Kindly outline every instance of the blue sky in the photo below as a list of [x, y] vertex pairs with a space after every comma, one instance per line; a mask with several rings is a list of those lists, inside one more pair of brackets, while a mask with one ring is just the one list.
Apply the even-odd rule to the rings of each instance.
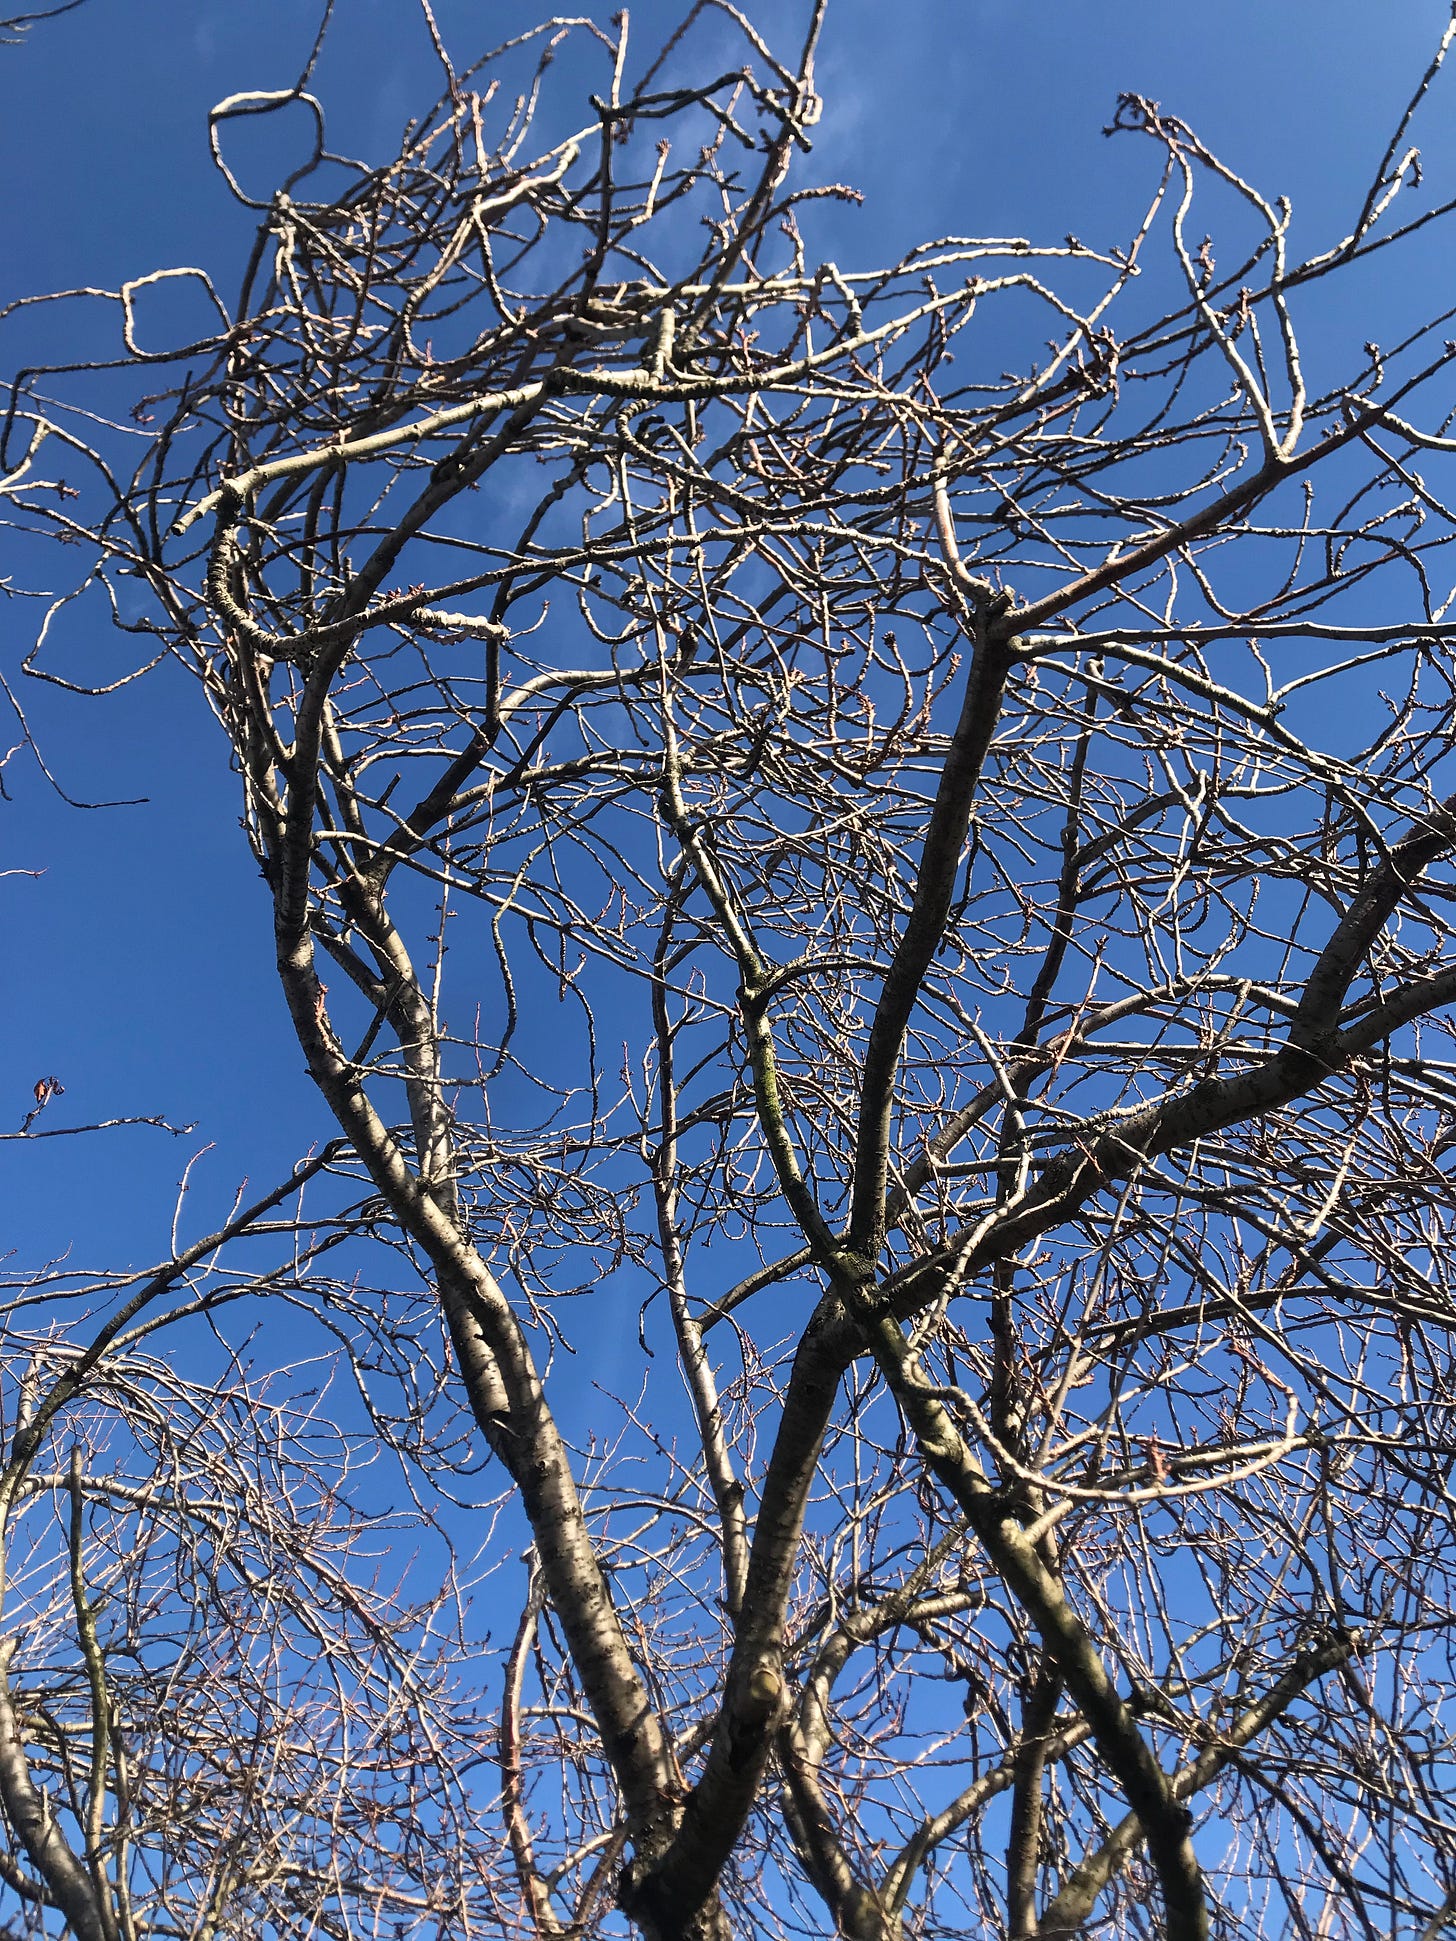
[[[44, 873], [0, 879], [11, 945], [0, 960], [6, 1031], [0, 1056], [0, 1131], [20, 1123], [36, 1079], [54, 1073], [66, 1087], [39, 1127], [158, 1112], [198, 1130], [183, 1140], [144, 1130], [0, 1146], [6, 1246], [25, 1259], [67, 1248], [100, 1265], [162, 1252], [181, 1165], [204, 1142], [215, 1148], [196, 1176], [198, 1218], [225, 1205], [243, 1174], [261, 1187], [328, 1127], [304, 1079], [271, 971], [268, 902], [238, 830], [236, 797], [217, 733], [191, 686], [165, 675], [97, 704], [45, 691], [26, 694], [56, 775], [70, 794], [94, 799], [148, 797], [145, 806], [83, 814], [60, 803], [23, 754], [3, 771], [11, 799], [0, 804], [0, 868]], [[1264, 190], [1293, 198], [1296, 249], [1319, 247], [1364, 191], [1391, 124], [1447, 17], [1441, 0], [1374, 8], [1357, 0], [1224, 0], [1198, 7], [1147, 0], [833, 0], [819, 75], [827, 106], [810, 172], [862, 188], [866, 205], [825, 214], [818, 233], [846, 266], [873, 265], [936, 233], [1078, 235], [1100, 244], [1123, 236], [1152, 178], [1151, 145], [1101, 137], [1120, 89], [1159, 98]], [[206, 161], [206, 109], [227, 92], [288, 86], [299, 70], [318, 18], [309, 0], [93, 0], [0, 54], [0, 162], [9, 191], [0, 208], [0, 299], [79, 284], [106, 287], [172, 263], [206, 266], [225, 293], [235, 284], [251, 228]], [[318, 75], [334, 146], [366, 159], [390, 152], [402, 120], [432, 99], [438, 80], [414, 0], [339, 0], [337, 30]], [[0, 367], [116, 339], [102, 306], [80, 303], [21, 314], [0, 326]], [[525, 0], [437, 0], [439, 23], [458, 60], [541, 17]], [[278, 118], [234, 142], [248, 181], [265, 189], [295, 158], [300, 133]], [[1366, 275], [1321, 326], [1330, 344], [1379, 336], [1380, 276]], [[79, 607], [62, 622], [77, 666], [119, 666], [99, 608]], [[27, 645], [28, 604], [0, 605], [0, 662], [11, 679]], [[777, 0], [755, 11], [769, 37], [796, 42], [806, 9]], [[634, 35], [644, 49], [678, 10], [657, 0], [633, 10]], [[45, 585], [48, 563], [15, 554], [0, 567], [19, 586]], [[181, 328], [187, 311], [157, 303], [142, 312], [143, 329]], [[1432, 178], [1450, 180], [1453, 140], [1426, 156]]]

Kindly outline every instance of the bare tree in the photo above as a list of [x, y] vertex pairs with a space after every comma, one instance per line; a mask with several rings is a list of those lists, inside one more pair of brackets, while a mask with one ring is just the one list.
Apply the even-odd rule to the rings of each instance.
[[[169, 359], [140, 345], [123, 290], [124, 371], [160, 366], [130, 424], [42, 402], [43, 374], [14, 385], [4, 466], [15, 519], [64, 540], [123, 635], [190, 668], [231, 749], [296, 1038], [340, 1132], [291, 1215], [286, 1269], [233, 1281], [249, 1315], [302, 1310], [331, 1332], [359, 1390], [360, 1437], [430, 1505], [485, 1451], [501, 1520], [430, 1510], [441, 1542], [525, 1554], [505, 1620], [367, 1617], [320, 1561], [338, 1516], [356, 1557], [377, 1498], [287, 1383], [202, 1421], [191, 1389], [128, 1343], [6, 1342], [46, 1372], [50, 1417], [14, 1437], [6, 1504], [57, 1503], [81, 1536], [36, 1540], [39, 1643], [6, 1660], [3, 1878], [81, 1933], [327, 1932], [785, 1934], [1439, 1935], [1456, 1914], [1452, 1624], [1453, 713], [1450, 320], [1415, 307], [1396, 342], [1346, 351], [1328, 294], [1456, 211], [1420, 180], [1413, 131], [1456, 30], [1449, 28], [1344, 233], [1297, 261], [1289, 217], [1152, 102], [1123, 98], [1113, 128], [1150, 159], [1147, 215], [1120, 247], [939, 238], [868, 274], [819, 260], [812, 188], [790, 173], [815, 124], [820, 3], [787, 65], [724, 0], [700, 0], [661, 56], [639, 63], [626, 32], [563, 19], [460, 68], [382, 167], [333, 156], [312, 94], [234, 97], [213, 118], [221, 169], [234, 116], [302, 103], [318, 130], [313, 164], [267, 202], [235, 302], [206, 283], [218, 331]], [[179, 1593], [147, 1603], [153, 1573], [204, 1546], [229, 1592], [164, 1668], [147, 1641]], [[551, 1366], [640, 1306], [644, 1366], [613, 1399]], [[93, 1472], [90, 1426], [124, 1389], [132, 1495]], [[260, 1757], [210, 1756], [212, 1680], [237, 1693]], [[106, 683], [41, 632], [28, 672], [86, 690]], [[546, 84], [595, 51], [601, 71], [577, 126]], [[104, 1645], [90, 1617], [89, 1540], [123, 1590]], [[412, 1638], [443, 1681], [416, 1705], [413, 1663], [366, 1671]], [[133, 1760], [158, 1856], [132, 1878]], [[251, 1641], [310, 1623], [322, 1644], [275, 1643], [265, 1704]], [[699, 34], [733, 29], [743, 52], [694, 80]], [[251, 1547], [279, 1516], [286, 1588]], [[42, 1762], [66, 1813], [33, 1807]]]

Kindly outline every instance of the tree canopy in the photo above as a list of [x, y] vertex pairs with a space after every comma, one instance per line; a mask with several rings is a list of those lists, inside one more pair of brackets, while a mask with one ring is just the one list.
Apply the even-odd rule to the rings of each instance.
[[[0, 470], [11, 543], [49, 564], [22, 671], [85, 696], [181, 667], [223, 753], [260, 880], [236, 928], [271, 927], [285, 1014], [336, 1135], [145, 1270], [64, 1260], [7, 1277], [0, 1880], [27, 1920], [96, 1941], [178, 1934], [848, 1935], [1439, 1935], [1456, 1910], [1451, 1641], [1453, 963], [1452, 324], [1423, 282], [1383, 348], [1342, 321], [1456, 210], [1418, 163], [1450, 27], [1342, 231], [1297, 255], [1290, 215], [1154, 101], [1123, 96], [1109, 131], [1146, 158], [1145, 215], [1117, 242], [936, 237], [880, 268], [827, 261], [814, 240], [820, 204], [852, 193], [796, 174], [818, 123], [823, 0], [804, 7], [786, 55], [725, 0], [699, 0], [663, 49], [639, 53], [628, 25], [559, 18], [468, 63], [437, 39], [442, 86], [383, 164], [335, 154], [312, 86], [228, 97], [211, 121], [214, 160], [258, 225], [235, 291], [181, 267], [104, 294], [123, 340], [82, 367], [13, 374]], [[229, 161], [239, 122], [304, 113], [313, 152], [264, 198]], [[165, 277], [201, 291], [216, 321], [173, 352], [138, 334], [137, 298]], [[62, 645], [60, 616], [78, 599], [105, 601], [111, 634]], [[46, 1130], [60, 1079], [42, 1080], [23, 1136]]]

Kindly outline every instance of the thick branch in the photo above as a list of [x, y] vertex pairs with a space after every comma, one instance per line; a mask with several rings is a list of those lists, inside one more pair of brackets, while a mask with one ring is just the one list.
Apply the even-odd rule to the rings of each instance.
[[1009, 1514], [913, 1358], [896, 1321], [865, 1316], [874, 1355], [913, 1432], [928, 1467], [963, 1510], [1001, 1576], [1035, 1625], [1051, 1661], [1091, 1727], [1096, 1747], [1119, 1782], [1143, 1831], [1162, 1890], [1169, 1941], [1206, 1941], [1209, 1917], [1200, 1870], [1189, 1837], [1189, 1822], [1126, 1703], [1118, 1695], [1091, 1638], [1019, 1523]]
[[482, 1430], [519, 1489], [551, 1600], [568, 1640], [634, 1826], [654, 1826], [669, 1809], [677, 1785], [670, 1749], [633, 1661], [585, 1523], [572, 1469], [524, 1335], [502, 1289], [426, 1183], [412, 1174], [399, 1147], [375, 1112], [327, 1024], [308, 934], [291, 943], [280, 933], [279, 973], [297, 1034], [316, 1083], [402, 1227], [429, 1257], [437, 1272], [440, 1294], [457, 1348], [464, 1348], [462, 1371]]
[[32, 1782], [10, 1690], [9, 1673], [17, 1642], [13, 1637], [0, 1644], [0, 1801], [27, 1854], [79, 1941], [115, 1941], [102, 1915], [93, 1882]]
[[973, 620], [974, 647], [960, 716], [939, 781], [921, 853], [909, 915], [882, 985], [864, 1058], [854, 1164], [849, 1246], [860, 1259], [870, 1263], [878, 1256], [883, 1234], [896, 1072], [909, 1022], [935, 951], [943, 939], [982, 765], [997, 723], [1013, 652], [993, 634], [994, 603], [987, 601]]
[[[1231, 1724], [1225, 1734], [1172, 1776], [1171, 1793], [1179, 1801], [1190, 1799], [1208, 1786], [1236, 1757], [1238, 1752], [1272, 1724], [1303, 1691], [1350, 1656], [1355, 1643], [1340, 1637], [1299, 1656], [1264, 1697], [1241, 1713]], [[1062, 1941], [1083, 1926], [1104, 1888], [1144, 1841], [1144, 1828], [1135, 1814], [1127, 1815], [1097, 1849], [1089, 1853], [1063, 1884], [1033, 1929], [1039, 1941]]]

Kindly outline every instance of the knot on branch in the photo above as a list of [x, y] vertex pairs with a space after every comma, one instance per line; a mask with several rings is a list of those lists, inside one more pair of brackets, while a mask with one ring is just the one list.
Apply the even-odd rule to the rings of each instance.
[[739, 1710], [747, 1723], [760, 1724], [772, 1717], [779, 1707], [783, 1696], [783, 1679], [777, 1666], [765, 1659], [753, 1668], [746, 1681], [743, 1698]]

